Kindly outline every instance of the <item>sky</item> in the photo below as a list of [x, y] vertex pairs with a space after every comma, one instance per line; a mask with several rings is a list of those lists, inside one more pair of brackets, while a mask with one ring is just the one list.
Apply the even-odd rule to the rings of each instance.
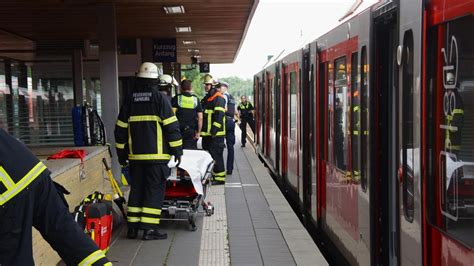
[[288, 53], [298, 49], [309, 43], [330, 30], [339, 24], [338, 20], [350, 9], [355, 0], [260, 0], [252, 20], [243, 44], [237, 57], [233, 64], [211, 64], [211, 74], [217, 78], [221, 77], [237, 76], [243, 78], [252, 78], [255, 73], [259, 72], [266, 63], [268, 55], [278, 56], [284, 49], [284, 53]]

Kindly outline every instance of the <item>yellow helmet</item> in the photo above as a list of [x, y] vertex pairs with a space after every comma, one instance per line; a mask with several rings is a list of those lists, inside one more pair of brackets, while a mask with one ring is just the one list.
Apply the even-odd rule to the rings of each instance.
[[207, 74], [203, 77], [204, 81], [203, 83], [206, 84], [210, 84], [214, 86], [218, 84], [216, 80], [209, 74]]

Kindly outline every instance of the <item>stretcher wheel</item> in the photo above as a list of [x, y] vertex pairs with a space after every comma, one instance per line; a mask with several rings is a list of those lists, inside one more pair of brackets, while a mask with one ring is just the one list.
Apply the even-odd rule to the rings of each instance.
[[197, 214], [196, 212], [193, 212], [189, 213], [189, 215], [188, 220], [190, 225], [190, 229], [191, 231], [195, 231], [197, 230], [196, 221]]
[[214, 206], [209, 202], [208, 201], [206, 208], [206, 215], [209, 216], [213, 215], [214, 213]]

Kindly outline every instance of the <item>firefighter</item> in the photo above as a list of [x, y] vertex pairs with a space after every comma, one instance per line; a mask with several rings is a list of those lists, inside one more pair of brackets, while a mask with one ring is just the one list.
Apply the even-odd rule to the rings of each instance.
[[115, 135], [117, 152], [120, 164], [125, 165], [130, 161], [130, 172], [132, 180], [127, 213], [128, 230], [127, 237], [133, 239], [137, 237], [138, 229], [144, 229], [143, 240], [167, 239], [167, 234], [159, 231], [161, 209], [164, 198], [166, 178], [170, 175], [170, 170], [167, 164], [173, 154], [179, 166], [182, 150], [182, 141], [178, 121], [172, 110], [171, 104], [163, 93], [159, 91], [159, 84], [156, 64], [145, 62], [140, 67], [133, 92], [125, 100], [121, 108], [115, 128]]
[[179, 86], [175, 78], [170, 75], [166, 74], [159, 76], [159, 91], [161, 91], [166, 97], [170, 102], [171, 100], [172, 90], [174, 87], [175, 86]]
[[207, 92], [206, 96], [202, 100], [204, 112], [203, 126], [201, 132], [203, 149], [208, 150], [215, 162], [213, 171], [214, 181], [215, 184], [221, 184], [225, 183], [226, 174], [223, 156], [224, 140], [226, 134], [225, 113], [225, 100], [223, 95], [218, 91], [216, 87], [218, 84], [210, 75], [206, 75], [204, 78], [205, 91]]
[[220, 93], [224, 95], [225, 100], [226, 130], [226, 137], [227, 157], [227, 161], [226, 165], [227, 175], [232, 175], [233, 170], [234, 158], [235, 131], [235, 123], [234, 119], [236, 106], [236, 102], [233, 96], [228, 92], [229, 84], [223, 81], [219, 83], [219, 89]]
[[0, 265], [35, 265], [32, 253], [32, 225], [36, 228], [44, 238], [60, 256], [67, 265], [112, 265], [105, 256], [103, 251], [99, 250], [95, 243], [87, 236], [70, 215], [64, 197], [60, 192], [63, 188], [51, 180], [50, 173], [46, 166], [29, 151], [24, 145], [0, 128]]
[[200, 136], [202, 126], [203, 118], [203, 112], [201, 104], [199, 99], [196, 95], [192, 93], [192, 88], [190, 80], [183, 80], [181, 83], [181, 93], [177, 95], [172, 99], [172, 103], [173, 111], [175, 112], [180, 125], [180, 128], [183, 139], [183, 149], [197, 149], [197, 142]]
[[246, 96], [241, 96], [241, 102], [238, 106], [238, 110], [240, 121], [241, 121], [240, 126], [242, 132], [241, 137], [241, 147], [245, 147], [246, 143], [247, 128], [247, 124], [249, 124], [253, 133], [255, 134], [255, 123], [253, 115], [253, 111], [254, 109], [253, 105], [249, 102], [247, 100]]

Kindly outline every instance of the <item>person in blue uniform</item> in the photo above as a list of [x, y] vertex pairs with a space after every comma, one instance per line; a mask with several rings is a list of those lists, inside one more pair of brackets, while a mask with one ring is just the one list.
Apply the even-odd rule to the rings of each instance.
[[241, 121], [240, 126], [242, 132], [241, 137], [241, 147], [245, 147], [246, 143], [247, 131], [247, 124], [250, 125], [251, 130], [255, 135], [255, 122], [253, 114], [254, 107], [251, 103], [247, 101], [247, 97], [245, 96], [241, 96], [241, 102], [238, 106], [238, 110], [240, 121]]
[[235, 123], [234, 119], [236, 107], [236, 102], [233, 96], [228, 92], [229, 85], [227, 82], [219, 81], [219, 88], [220, 92], [224, 95], [225, 100], [226, 130], [226, 136], [227, 160], [226, 167], [227, 175], [232, 175], [233, 171], [234, 161], [234, 155], [235, 133]]
[[181, 83], [181, 93], [172, 98], [172, 103], [173, 111], [174, 111], [180, 124], [180, 128], [183, 140], [183, 149], [197, 149], [197, 142], [199, 138], [202, 127], [203, 117], [203, 112], [201, 104], [199, 99], [196, 95], [192, 93], [192, 88], [190, 80], [183, 80]]

